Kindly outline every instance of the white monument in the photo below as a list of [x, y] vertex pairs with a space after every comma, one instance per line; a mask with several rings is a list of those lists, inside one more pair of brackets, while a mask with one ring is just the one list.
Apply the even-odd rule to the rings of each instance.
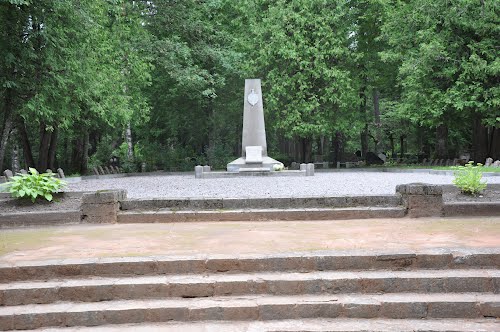
[[245, 79], [244, 109], [243, 120], [242, 145], [242, 156], [227, 165], [227, 171], [232, 172], [257, 171], [272, 171], [274, 166], [282, 163], [267, 156], [267, 148], [263, 104], [260, 79]]

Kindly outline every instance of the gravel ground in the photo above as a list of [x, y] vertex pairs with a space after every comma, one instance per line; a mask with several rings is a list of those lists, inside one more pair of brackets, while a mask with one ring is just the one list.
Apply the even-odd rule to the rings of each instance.
[[[247, 177], [204, 179], [195, 179], [194, 174], [178, 175], [161, 175], [117, 178], [111, 179], [87, 180], [69, 184], [65, 191], [90, 191], [110, 189], [126, 189], [128, 198], [180, 198], [191, 197], [195, 198], [254, 197], [291, 197], [377, 195], [394, 194], [396, 185], [405, 183], [420, 182], [436, 184], [451, 184], [453, 176], [422, 173], [355, 172], [338, 172], [322, 173], [318, 172], [312, 177]], [[500, 183], [500, 176], [485, 178], [488, 183]]]

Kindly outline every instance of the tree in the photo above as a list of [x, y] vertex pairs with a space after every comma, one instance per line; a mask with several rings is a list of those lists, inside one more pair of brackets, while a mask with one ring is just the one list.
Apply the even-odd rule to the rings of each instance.
[[263, 85], [266, 92], [265, 107], [277, 130], [287, 137], [297, 137], [303, 142], [303, 161], [310, 162], [312, 142], [322, 136], [327, 136], [337, 130], [343, 131], [350, 127], [348, 124], [353, 118], [351, 111], [356, 103], [356, 89], [349, 68], [352, 64], [354, 57], [349, 38], [353, 28], [349, 4], [345, 2], [315, 1], [305, 0], [287, 1], [282, 0], [270, 2], [263, 1], [258, 4], [262, 7], [253, 11], [262, 15], [250, 28], [250, 37], [246, 40], [250, 54], [248, 63], [251, 71], [263, 78]]
[[[499, 30], [498, 17], [499, 3], [494, 1], [484, 1], [480, 2], [465, 0], [452, 2], [444, 0], [431, 2], [419, 0], [410, 2], [400, 1], [387, 1], [388, 20], [383, 28], [383, 34], [390, 47], [383, 54], [383, 58], [388, 62], [394, 61], [400, 63], [398, 76], [403, 91], [397, 106], [398, 112], [415, 124], [435, 129], [436, 135], [435, 153], [438, 158], [448, 158], [448, 145], [450, 129], [457, 128], [459, 123], [471, 123], [476, 121], [476, 128], [482, 123], [498, 127], [497, 117], [500, 100], [498, 52], [495, 47]], [[485, 160], [486, 154], [480, 147], [487, 148], [490, 143], [484, 141], [472, 148], [477, 161]], [[475, 141], [472, 137], [468, 141]], [[493, 128], [492, 132], [499, 131]]]

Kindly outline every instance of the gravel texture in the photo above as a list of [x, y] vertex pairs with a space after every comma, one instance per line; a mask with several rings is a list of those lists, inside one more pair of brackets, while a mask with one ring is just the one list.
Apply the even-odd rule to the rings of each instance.
[[[110, 189], [126, 189], [128, 198], [184, 198], [188, 197], [197, 198], [219, 198], [232, 197], [236, 198], [259, 197], [305, 197], [371, 195], [377, 195], [394, 194], [396, 185], [407, 183], [420, 182], [434, 184], [451, 184], [454, 176], [422, 173], [355, 172], [318, 172], [312, 177], [244, 177], [205, 179], [195, 179], [194, 174], [178, 175], [160, 175], [129, 177], [106, 179], [91, 179], [69, 184], [65, 191], [90, 191]], [[484, 178], [488, 183], [500, 183], [500, 176]]]

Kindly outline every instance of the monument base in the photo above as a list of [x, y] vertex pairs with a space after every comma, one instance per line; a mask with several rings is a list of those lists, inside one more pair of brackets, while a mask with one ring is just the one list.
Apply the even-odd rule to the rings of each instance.
[[243, 172], [248, 169], [252, 171], [259, 168], [259, 171], [272, 171], [274, 166], [282, 163], [272, 158], [265, 156], [267, 157], [262, 157], [262, 163], [246, 163], [246, 160], [243, 156], [227, 164], [227, 172]]

